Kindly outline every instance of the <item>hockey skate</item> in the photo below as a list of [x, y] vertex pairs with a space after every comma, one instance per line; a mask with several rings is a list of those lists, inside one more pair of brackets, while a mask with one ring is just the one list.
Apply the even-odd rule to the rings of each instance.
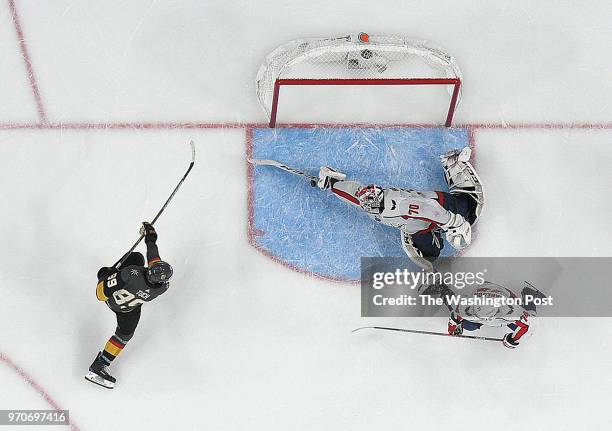
[[472, 226], [479, 219], [485, 200], [484, 191], [481, 180], [473, 167], [469, 161], [471, 154], [471, 150], [468, 146], [460, 150], [452, 150], [439, 157], [444, 171], [445, 179], [450, 189], [451, 194], [465, 193], [472, 197], [475, 203], [474, 216], [468, 221]]
[[85, 379], [93, 383], [97, 384], [101, 386], [109, 389], [113, 389], [116, 382], [116, 379], [108, 373], [108, 365], [102, 356], [102, 352], [99, 352], [96, 358], [91, 365], [88, 372], [85, 376]]

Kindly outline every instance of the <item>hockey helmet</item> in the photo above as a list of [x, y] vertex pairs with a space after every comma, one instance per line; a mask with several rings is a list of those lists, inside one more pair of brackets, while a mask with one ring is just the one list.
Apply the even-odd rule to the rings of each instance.
[[383, 206], [383, 200], [384, 194], [383, 189], [373, 184], [364, 187], [358, 191], [357, 190], [356, 196], [359, 201], [360, 207], [369, 213], [375, 214], [379, 214], [382, 210]]
[[491, 287], [495, 284], [486, 281], [486, 287], [482, 287], [475, 289], [473, 296], [476, 300], [474, 305], [471, 308], [471, 313], [476, 317], [483, 320], [493, 320], [500, 312], [500, 305], [495, 305], [496, 300], [500, 300], [503, 297], [499, 291]]
[[484, 320], [493, 319], [497, 315], [499, 308], [493, 305], [489, 304], [479, 304], [473, 306], [473, 310], [474, 316]]
[[173, 270], [172, 266], [168, 263], [164, 261], [157, 261], [148, 267], [146, 273], [147, 279], [150, 283], [155, 284], [163, 284], [169, 281], [173, 274]]

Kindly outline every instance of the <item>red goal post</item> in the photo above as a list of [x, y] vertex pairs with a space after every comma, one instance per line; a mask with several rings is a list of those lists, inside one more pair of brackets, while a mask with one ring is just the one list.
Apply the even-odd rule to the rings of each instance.
[[449, 128], [461, 97], [462, 75], [453, 57], [445, 53], [442, 49], [422, 40], [411, 39], [399, 36], [369, 36], [363, 32], [356, 36], [352, 35], [336, 38], [320, 38], [295, 40], [281, 46], [267, 56], [257, 75], [257, 97], [269, 120], [269, 127], [275, 127], [277, 118], [280, 90], [281, 86], [308, 86], [353, 85], [380, 86], [443, 85], [449, 88], [450, 100], [444, 125]]

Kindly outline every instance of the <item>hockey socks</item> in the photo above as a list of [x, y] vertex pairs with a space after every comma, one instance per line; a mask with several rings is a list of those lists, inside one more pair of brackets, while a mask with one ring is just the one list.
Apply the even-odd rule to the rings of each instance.
[[102, 353], [102, 356], [109, 364], [121, 353], [127, 342], [123, 340], [116, 335], [112, 335], [107, 342]]

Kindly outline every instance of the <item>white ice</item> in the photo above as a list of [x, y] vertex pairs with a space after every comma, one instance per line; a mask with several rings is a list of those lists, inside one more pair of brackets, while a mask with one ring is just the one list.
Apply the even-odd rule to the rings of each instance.
[[[37, 123], [38, 114], [7, 1], [0, 4], [0, 240], [0, 353], [26, 372], [62, 407], [81, 430], [137, 429], [290, 430], [372, 429], [465, 430], [601, 430], [612, 425], [607, 412], [612, 382], [610, 318], [542, 318], [534, 335], [515, 352], [490, 343], [390, 333], [349, 334], [351, 329], [371, 323], [439, 330], [446, 324], [438, 319], [361, 319], [357, 287], [313, 279], [272, 262], [247, 244], [245, 129], [29, 129], [15, 126]], [[358, 31], [409, 35], [438, 42], [456, 57], [465, 75], [464, 97], [456, 118], [456, 124], [607, 124], [607, 128], [585, 129], [516, 128], [476, 130], [476, 159], [490, 198], [469, 256], [611, 256], [612, 245], [610, 186], [612, 182], [612, 93], [610, 44], [612, 7], [608, 2], [452, 1], [278, 1], [53, 1], [15, 0], [46, 115], [51, 123], [129, 123], [190, 122], [208, 123], [265, 122], [254, 95], [254, 77], [263, 57], [281, 43], [298, 37], [340, 35]], [[197, 142], [198, 164], [158, 224], [160, 251], [175, 267], [172, 291], [145, 307], [137, 334], [113, 366], [119, 384], [111, 392], [83, 380], [88, 365], [114, 329], [114, 316], [94, 298], [95, 274], [100, 266], [112, 263], [136, 239], [138, 223], [155, 213], [186, 167], [189, 138]], [[0, 409], [50, 408], [48, 403], [2, 359], [0, 363]], [[333, 119], [338, 109], [328, 100], [312, 107], [312, 118], [284, 118], [291, 121]]]

